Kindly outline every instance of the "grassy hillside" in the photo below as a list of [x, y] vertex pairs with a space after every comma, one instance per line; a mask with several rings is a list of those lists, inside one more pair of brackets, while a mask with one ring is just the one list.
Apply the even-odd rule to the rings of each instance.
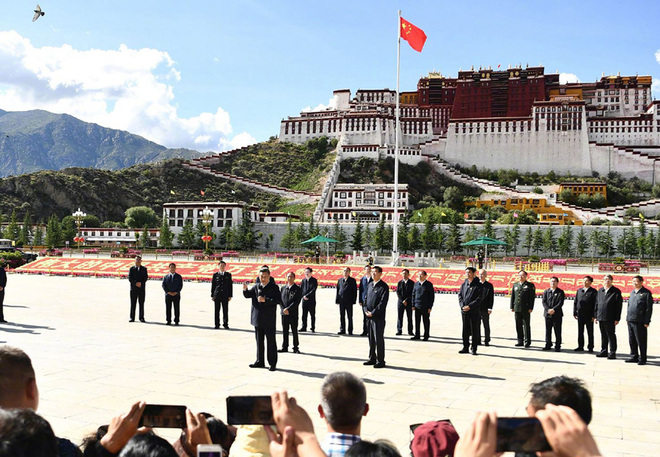
[[320, 192], [323, 184], [323, 179], [331, 168], [335, 157], [334, 150], [336, 143], [325, 138], [321, 138], [308, 141], [303, 145], [279, 141], [274, 139], [248, 147], [244, 150], [234, 154], [212, 167], [218, 171], [230, 173], [265, 183], [302, 191]]
[[[34, 220], [46, 219], [52, 214], [57, 214], [60, 218], [69, 215], [78, 208], [91, 215], [95, 215], [102, 221], [123, 221], [125, 209], [134, 206], [150, 206], [160, 215], [163, 203], [188, 200], [203, 201], [243, 201], [260, 206], [264, 209], [272, 211], [280, 209], [283, 203], [279, 197], [215, 178], [199, 171], [183, 168], [180, 159], [172, 159], [154, 164], [143, 164], [116, 171], [81, 168], [72, 168], [61, 171], [42, 171], [19, 176], [0, 179], [0, 212], [7, 214], [16, 209], [20, 220], [29, 208]], [[200, 190], [205, 190], [205, 196], [201, 195]]]

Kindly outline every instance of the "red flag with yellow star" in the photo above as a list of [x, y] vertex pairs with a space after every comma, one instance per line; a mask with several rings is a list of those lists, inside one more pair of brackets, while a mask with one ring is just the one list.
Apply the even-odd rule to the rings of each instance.
[[427, 37], [423, 30], [417, 27], [409, 22], [403, 18], [401, 18], [401, 29], [400, 33], [402, 38], [406, 40], [415, 51], [421, 52], [427, 38]]

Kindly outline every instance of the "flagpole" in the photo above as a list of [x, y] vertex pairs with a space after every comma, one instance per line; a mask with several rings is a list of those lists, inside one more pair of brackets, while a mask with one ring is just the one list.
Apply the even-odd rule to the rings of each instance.
[[397, 31], [397, 67], [396, 90], [395, 132], [395, 144], [394, 167], [394, 196], [393, 229], [393, 246], [392, 257], [393, 263], [398, 263], [398, 190], [399, 168], [399, 152], [400, 130], [400, 100], [399, 93], [400, 71], [400, 51], [401, 29], [401, 10], [398, 10]]

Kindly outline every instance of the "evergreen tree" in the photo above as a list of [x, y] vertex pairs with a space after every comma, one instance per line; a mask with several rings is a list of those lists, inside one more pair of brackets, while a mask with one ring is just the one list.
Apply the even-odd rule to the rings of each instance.
[[358, 252], [363, 250], [363, 231], [360, 219], [358, 215], [357, 221], [352, 237], [350, 245], [353, 250]]
[[435, 219], [432, 213], [430, 213], [427, 218], [425, 225], [424, 233], [422, 235], [422, 244], [424, 251], [429, 252], [437, 248], [437, 237], [435, 223]]
[[438, 227], [437, 234], [437, 244], [439, 252], [443, 252], [445, 249], [445, 241], [446, 237], [445, 230], [444, 231], [441, 225]]
[[[241, 224], [237, 228], [237, 233], [241, 249], [246, 250], [254, 250], [258, 245], [260, 236], [255, 232], [254, 223], [251, 218], [248, 210], [245, 207], [242, 212]], [[311, 220], [310, 222], [310, 228], [313, 227]]]
[[494, 238], [495, 236], [494, 230], [492, 226], [492, 221], [489, 213], [486, 217], [485, 221], [482, 228], [482, 235], [487, 237]]
[[364, 243], [365, 249], [369, 250], [373, 250], [375, 246], [373, 233], [372, 231], [369, 223], [366, 223], [365, 225], [363, 237], [364, 239]]
[[337, 217], [335, 214], [333, 227], [332, 238], [338, 241], [337, 243], [333, 243], [336, 252], [337, 250], [342, 251], [345, 249], [346, 241], [347, 237], [343, 227], [339, 222]]
[[62, 219], [61, 226], [61, 240], [60, 244], [64, 244], [67, 240], [69, 243], [73, 243], [73, 239], [79, 232], [74, 220], [72, 216], [68, 216]]
[[525, 238], [522, 247], [526, 249], [528, 258], [531, 254], [531, 250], [534, 244], [533, 228], [529, 225], [525, 234]]
[[374, 247], [378, 252], [382, 252], [385, 247], [385, 219], [384, 214], [381, 214], [379, 222], [377, 227], [374, 233], [374, 237], [373, 241]]
[[513, 245], [512, 244], [513, 252], [513, 256], [517, 256], [517, 249], [518, 245], [520, 242], [520, 235], [521, 233], [518, 220], [516, 220], [513, 227], [512, 234], [512, 238], [511, 238]]
[[609, 257], [613, 256], [615, 249], [615, 245], [613, 237], [611, 233], [611, 228], [612, 227], [608, 226], [606, 231], [600, 238], [601, 254], [609, 258]]
[[294, 238], [295, 242], [294, 244], [294, 248], [303, 249], [305, 245], [302, 245], [302, 242], [308, 240], [306, 231], [302, 222], [298, 223], [298, 224], [294, 233], [295, 234]]
[[170, 249], [173, 243], [174, 235], [169, 225], [167, 217], [163, 215], [161, 229], [160, 228], [159, 246], [163, 248]]
[[47, 225], [45, 240], [47, 247], [51, 249], [58, 246], [62, 245], [62, 228], [58, 217], [54, 213], [49, 219]]
[[462, 237], [461, 230], [458, 224], [462, 218], [460, 214], [456, 213], [452, 218], [448, 228], [448, 232], [446, 238], [446, 246], [449, 251], [454, 255], [455, 255], [457, 251], [461, 249]]
[[34, 232], [34, 236], [32, 244], [36, 246], [42, 246], [44, 243], [44, 228], [41, 221], [40, 220], [36, 227]]
[[516, 243], [514, 239], [514, 231], [511, 227], [506, 227], [504, 231], [504, 241], [508, 244], [504, 246], [503, 247], [505, 251], [505, 256], [509, 256], [508, 255], [509, 250], [515, 247]]
[[570, 225], [565, 225], [562, 230], [561, 234], [557, 240], [557, 245], [559, 253], [562, 257], [570, 257], [573, 247], [573, 234]]
[[17, 217], [15, 209], [11, 213], [10, 221], [4, 232], [4, 238], [14, 241], [18, 241], [19, 236], [20, 232], [20, 228], [17, 222]]
[[31, 216], [29, 210], [27, 210], [25, 215], [23, 223], [19, 233], [17, 245], [22, 246], [28, 245], [30, 243], [32, 222]]
[[149, 228], [147, 224], [145, 224], [145, 225], [142, 232], [141, 239], [141, 247], [146, 249], [150, 247], [150, 243]]
[[589, 238], [591, 246], [592, 254], [592, 258], [595, 257], [597, 249], [598, 249], [600, 245], [601, 233], [599, 229], [595, 229], [590, 232]]
[[388, 251], [392, 251], [393, 249], [393, 238], [394, 230], [392, 225], [387, 225], [385, 229], [385, 250]]
[[655, 231], [649, 230], [649, 233], [648, 233], [646, 242], [647, 246], [647, 253], [650, 257], [654, 259], [657, 257], [656, 254], [656, 236], [654, 232]]
[[538, 255], [540, 250], [543, 248], [543, 232], [540, 227], [541, 226], [537, 226], [533, 234], [532, 248], [536, 256], [537, 255]]
[[416, 224], [413, 224], [410, 229], [409, 234], [409, 239], [408, 241], [410, 249], [414, 252], [420, 249], [422, 245], [421, 240], [419, 229]]
[[190, 219], [186, 219], [181, 232], [178, 236], [178, 241], [180, 245], [187, 249], [191, 249], [195, 243], [195, 231], [193, 227], [192, 220]]
[[401, 224], [399, 225], [398, 236], [398, 245], [399, 249], [403, 254], [410, 250], [409, 237], [410, 225], [408, 212], [404, 212], [401, 219]]
[[646, 225], [644, 219], [641, 219], [640, 223], [638, 227], [637, 241], [637, 249], [640, 257], [644, 258], [648, 255], [647, 239], [646, 235], [647, 235]]
[[281, 243], [280, 242], [282, 248], [288, 251], [291, 251], [295, 245], [295, 234], [292, 225], [292, 220], [289, 218], [287, 222], [287, 228], [285, 233], [282, 238]]
[[546, 254], [550, 253], [549, 254], [550, 258], [554, 256], [554, 252], [557, 248], [557, 244], [554, 232], [554, 228], [549, 225], [543, 233], [543, 248]]
[[314, 224], [313, 216], [312, 216], [309, 223], [307, 233], [308, 239], [310, 239], [320, 234], [320, 228], [319, 226]]
[[624, 238], [625, 240], [625, 248], [627, 255], [631, 258], [638, 256], [639, 252], [637, 241], [637, 237], [634, 229], [630, 229]]
[[582, 258], [587, 251], [589, 247], [589, 243], [583, 227], [581, 227], [576, 239], [576, 250], [578, 257]]

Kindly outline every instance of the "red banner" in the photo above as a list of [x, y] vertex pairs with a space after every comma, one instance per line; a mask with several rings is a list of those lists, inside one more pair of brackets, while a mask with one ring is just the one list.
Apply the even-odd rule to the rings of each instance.
[[[133, 259], [97, 259], [46, 257], [25, 265], [14, 271], [21, 273], [66, 275], [77, 276], [126, 277], [130, 266], [134, 264]], [[573, 296], [578, 288], [582, 287], [582, 278], [587, 274], [595, 278], [593, 286], [599, 288], [602, 284], [603, 275], [589, 273], [542, 273], [530, 272], [527, 279], [535, 284], [539, 295], [549, 286], [550, 277], [557, 276], [560, 281], [559, 287], [565, 291], [567, 296]], [[436, 291], [448, 293], [457, 292], [465, 278], [464, 270], [455, 270], [432, 268], [425, 268], [429, 280], [434, 284]], [[177, 266], [177, 271], [186, 280], [210, 281], [213, 274], [217, 269], [217, 262], [199, 261], [174, 261]], [[343, 274], [344, 265], [310, 265], [321, 287], [335, 287], [338, 280]], [[487, 279], [492, 283], [497, 294], [509, 295], [512, 284], [519, 279], [516, 271], [490, 271]], [[240, 282], [247, 281], [252, 282], [256, 277], [261, 264], [228, 261], [226, 270], [231, 272], [234, 280]], [[304, 275], [305, 264], [269, 264], [271, 274], [278, 283], [284, 283], [287, 272], [294, 271], [298, 282]], [[143, 260], [142, 264], [148, 269], [150, 278], [159, 278], [168, 273], [171, 260]], [[383, 267], [383, 279], [393, 290], [401, 277], [401, 267]], [[633, 274], [615, 274], [614, 285], [621, 289], [626, 298], [633, 287], [632, 282]], [[655, 298], [660, 298], [660, 277], [647, 275], [644, 284], [653, 294]], [[350, 266], [352, 275], [358, 279], [362, 277], [362, 267]], [[416, 279], [420, 268], [409, 268], [412, 278]]]

